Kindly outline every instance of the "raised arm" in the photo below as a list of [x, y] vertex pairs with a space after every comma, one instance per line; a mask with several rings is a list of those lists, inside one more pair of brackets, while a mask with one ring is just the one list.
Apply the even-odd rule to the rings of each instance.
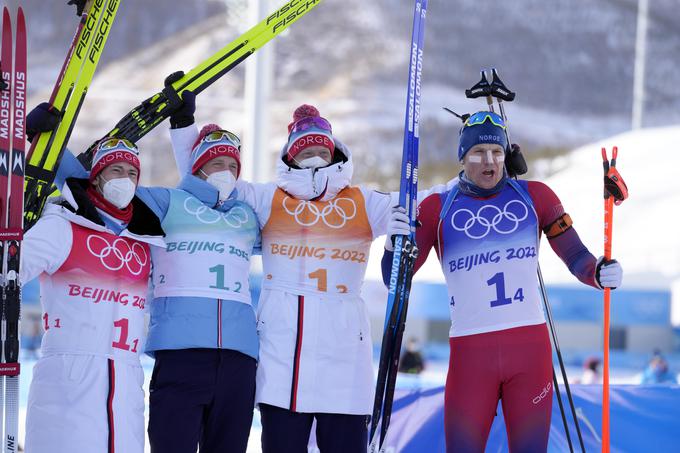
[[589, 251], [580, 238], [569, 217], [565, 212], [560, 200], [554, 192], [545, 184], [531, 180], [527, 185], [538, 217], [540, 231], [545, 233], [552, 249], [566, 265], [571, 273], [583, 283], [597, 288], [595, 273], [597, 260]]
[[177, 168], [181, 178], [185, 175], [190, 172], [191, 164], [191, 156], [192, 146], [198, 137], [199, 131], [194, 122], [190, 125], [185, 127], [170, 129], [170, 136], [174, 155]]

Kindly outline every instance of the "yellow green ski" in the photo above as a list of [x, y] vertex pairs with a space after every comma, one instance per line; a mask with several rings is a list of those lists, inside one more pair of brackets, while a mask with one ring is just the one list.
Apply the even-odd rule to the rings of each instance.
[[55, 130], [36, 135], [29, 151], [25, 179], [25, 201], [24, 226], [27, 231], [38, 219], [48, 196], [53, 190], [52, 185], [58, 164], [69, 139], [90, 84], [117, 13], [121, 0], [89, 0], [86, 5], [86, 12], [82, 16], [49, 101], [52, 106], [63, 114]]
[[118, 136], [136, 142], [165, 119], [180, 105], [182, 92], [190, 90], [198, 94], [263, 46], [318, 5], [323, 0], [290, 0], [248, 31], [204, 61], [160, 92], [147, 99], [127, 113], [106, 136]]

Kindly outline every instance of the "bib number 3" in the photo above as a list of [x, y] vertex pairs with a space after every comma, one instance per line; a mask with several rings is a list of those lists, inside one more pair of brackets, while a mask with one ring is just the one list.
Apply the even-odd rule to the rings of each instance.
[[496, 292], [496, 299], [491, 301], [489, 306], [494, 307], [511, 304], [514, 299], [520, 302], [524, 301], [523, 288], [518, 288], [512, 299], [506, 296], [506, 290], [504, 277], [504, 273], [502, 272], [496, 274], [486, 282], [490, 286], [495, 286]]

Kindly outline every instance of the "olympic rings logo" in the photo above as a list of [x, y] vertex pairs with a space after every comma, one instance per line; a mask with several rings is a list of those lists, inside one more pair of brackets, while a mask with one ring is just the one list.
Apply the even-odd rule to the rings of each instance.
[[321, 220], [327, 226], [333, 229], [339, 229], [343, 227], [357, 215], [357, 208], [355, 203], [352, 199], [343, 197], [332, 200], [320, 209], [317, 205], [310, 201], [296, 200], [297, 204], [290, 208], [288, 200], [293, 200], [289, 197], [284, 197], [282, 204], [284, 209], [289, 215], [293, 216], [299, 225], [307, 227], [315, 225]]
[[112, 244], [104, 237], [95, 234], [88, 236], [86, 245], [91, 254], [99, 259], [102, 265], [107, 269], [113, 271], [117, 271], [125, 267], [134, 276], [140, 275], [149, 261], [147, 253], [143, 245], [139, 243], [135, 242], [131, 244], [122, 238], [116, 238]]
[[194, 198], [186, 198], [184, 204], [184, 208], [187, 213], [194, 215], [197, 220], [204, 224], [213, 224], [222, 220], [229, 226], [233, 228], [238, 228], [249, 222], [249, 216], [246, 210], [239, 206], [232, 207], [227, 213], [222, 213], [206, 206]]
[[527, 218], [529, 211], [526, 205], [518, 200], [511, 200], [505, 204], [502, 210], [496, 206], [492, 205], [484, 205], [475, 213], [468, 209], [460, 209], [454, 212], [451, 219], [451, 225], [455, 230], [464, 232], [471, 239], [481, 239], [485, 237], [493, 230], [500, 234], [510, 234], [517, 230], [521, 222]]

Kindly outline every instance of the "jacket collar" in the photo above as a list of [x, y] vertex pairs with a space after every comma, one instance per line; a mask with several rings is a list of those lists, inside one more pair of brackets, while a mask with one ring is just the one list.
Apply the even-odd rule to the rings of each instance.
[[219, 190], [206, 181], [191, 174], [186, 174], [178, 185], [177, 188], [190, 194], [196, 198], [202, 203], [207, 206], [221, 211], [225, 211], [231, 208], [236, 203], [236, 199], [238, 192], [235, 187], [228, 199], [219, 204]]
[[315, 200], [326, 201], [332, 199], [346, 187], [350, 185], [353, 172], [352, 156], [347, 147], [335, 138], [335, 154], [342, 159], [326, 167], [318, 169], [298, 169], [288, 166], [283, 159], [286, 147], [282, 151], [276, 167], [278, 187], [299, 200]]
[[[83, 226], [97, 230], [108, 229], [96, 208], [87, 195], [86, 190], [90, 183], [87, 179], [69, 178], [65, 182], [71, 197], [62, 199], [59, 205], [65, 210], [73, 214], [73, 218], [68, 219]], [[159, 219], [153, 212], [142, 200], [135, 196], [131, 202], [133, 206], [133, 216], [126, 228], [121, 235], [137, 238], [161, 238], [165, 236]]]

